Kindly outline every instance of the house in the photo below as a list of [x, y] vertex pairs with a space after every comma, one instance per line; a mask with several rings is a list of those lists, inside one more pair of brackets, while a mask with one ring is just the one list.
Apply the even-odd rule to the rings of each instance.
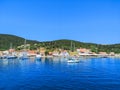
[[52, 55], [55, 56], [59, 56], [59, 52], [57, 51], [53, 51]]
[[15, 50], [13, 49], [9, 49], [9, 53], [15, 52]]
[[109, 56], [110, 55], [111, 56], [115, 56], [115, 53], [114, 52], [110, 52]]
[[69, 52], [68, 54], [67, 50], [62, 51], [60, 52], [60, 56], [66, 57], [69, 56]]
[[44, 48], [40, 48], [40, 51], [39, 49], [41, 56], [45, 56], [46, 49]]
[[33, 57], [31, 56], [36, 56], [36, 52], [33, 50], [28, 50], [28, 56]]
[[77, 50], [78, 54], [81, 55], [91, 55], [92, 53], [90, 49], [82, 48], [78, 49]]
[[107, 55], [107, 53], [105, 52], [99, 52], [99, 55]]

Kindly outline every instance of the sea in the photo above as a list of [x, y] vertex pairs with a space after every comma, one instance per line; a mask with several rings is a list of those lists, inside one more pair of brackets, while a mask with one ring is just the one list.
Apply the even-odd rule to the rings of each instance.
[[12, 59], [6, 60], [8, 59], [0, 60], [0, 90], [120, 90], [120, 58], [97, 58], [93, 57], [91, 58], [80, 58], [80, 62], [78, 63], [69, 63], [67, 62], [67, 58], [43, 58], [39, 60], [31, 59], [22, 60], [18, 59]]

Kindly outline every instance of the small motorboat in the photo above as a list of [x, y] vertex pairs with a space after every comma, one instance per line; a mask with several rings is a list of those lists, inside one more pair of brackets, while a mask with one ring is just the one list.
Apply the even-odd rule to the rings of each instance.
[[0, 59], [7, 59], [7, 55], [2, 55], [4, 56], [0, 56]]
[[71, 63], [79, 63], [80, 62], [78, 58], [72, 57], [74, 58], [71, 58], [66, 62]]
[[79, 60], [69, 60], [66, 62], [71, 63], [79, 63]]

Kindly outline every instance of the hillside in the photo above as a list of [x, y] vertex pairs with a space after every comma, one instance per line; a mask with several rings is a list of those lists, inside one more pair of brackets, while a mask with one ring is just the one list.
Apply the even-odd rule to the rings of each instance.
[[[15, 48], [20, 45], [23, 45], [25, 40], [24, 38], [13, 35], [4, 34], [0, 34], [0, 50], [5, 50], [10, 48], [10, 44], [11, 42], [14, 48]], [[31, 44], [40, 43], [38, 41], [28, 40], [27, 39], [27, 43]]]
[[[97, 53], [101, 51], [104, 51], [109, 53], [110, 52], [120, 53], [120, 44], [107, 45], [103, 45], [91, 43], [85, 43], [77, 41], [71, 40], [61, 39], [63, 40], [58, 40], [50, 41], [42, 42], [30, 40], [27, 40], [27, 44], [30, 44], [31, 45], [30, 49], [36, 49], [41, 47], [45, 47], [47, 50], [52, 51], [55, 49], [61, 48], [62, 49], [70, 50], [74, 50], [81, 47], [83, 48], [87, 48], [92, 50], [93, 52], [97, 52]], [[17, 48], [17, 46], [23, 45], [25, 40], [24, 38], [13, 35], [4, 34], [0, 34], [0, 50], [4, 50], [9, 49], [10, 45], [10, 43], [12, 43], [14, 48]], [[72, 43], [72, 47], [74, 48], [71, 48], [71, 41]]]
[[[61, 39], [63, 40], [58, 40], [52, 41], [42, 42], [38, 44], [38, 47], [44, 47], [49, 50], [52, 51], [55, 49], [59, 48], [67, 50], [72, 50], [72, 51], [76, 49], [82, 47], [80, 48], [85, 48], [90, 49], [94, 52], [98, 53], [99, 52], [107, 52], [107, 53], [111, 52], [120, 53], [120, 44], [106, 45], [97, 44], [91, 43], [85, 43], [77, 41], [71, 40]], [[71, 41], [72, 43], [72, 49], [71, 46]]]

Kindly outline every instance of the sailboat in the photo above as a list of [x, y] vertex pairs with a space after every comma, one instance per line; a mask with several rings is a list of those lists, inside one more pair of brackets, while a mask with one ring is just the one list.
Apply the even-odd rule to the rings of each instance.
[[[79, 63], [79, 59], [75, 54], [74, 56], [69, 58], [67, 62], [70, 63]], [[73, 44], [71, 40], [71, 51], [73, 51], [75, 50], [75, 42], [74, 45], [74, 50], [73, 49]]]
[[35, 59], [37, 60], [41, 60], [42, 57], [40, 53], [37, 53]]
[[29, 59], [28, 54], [27, 56], [26, 44], [26, 40], [25, 38], [24, 45], [24, 50], [21, 55], [20, 58], [20, 59], [25, 60], [25, 59]]
[[9, 48], [10, 51], [6, 58], [9, 59], [16, 59], [17, 57], [15, 54], [15, 52], [13, 52], [12, 43], [10, 45], [10, 50]]

